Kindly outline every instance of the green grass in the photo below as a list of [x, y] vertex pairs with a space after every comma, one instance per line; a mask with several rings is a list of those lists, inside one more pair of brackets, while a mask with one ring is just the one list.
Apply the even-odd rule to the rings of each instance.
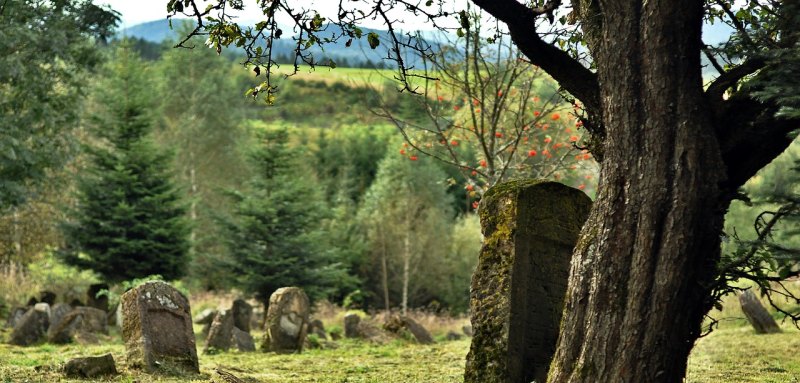
[[[79, 356], [100, 355], [109, 352], [113, 354], [121, 374], [110, 380], [95, 380], [119, 382], [223, 382], [214, 370], [218, 367], [250, 382], [461, 382], [465, 357], [469, 347], [469, 339], [424, 346], [398, 341], [383, 346], [354, 341], [340, 341], [337, 349], [307, 350], [301, 354], [287, 355], [231, 352], [213, 355], [200, 355], [201, 374], [189, 376], [169, 376], [149, 375], [127, 368], [124, 358], [124, 348], [117, 333], [104, 339], [105, 344], [94, 346], [67, 345], [63, 346], [47, 345], [25, 348], [0, 344], [0, 382], [80, 382], [63, 378], [59, 370], [68, 359]], [[787, 323], [782, 334], [756, 335], [752, 329], [738, 321], [725, 323], [716, 331], [699, 341], [690, 359], [687, 383], [800, 382], [800, 332]], [[198, 350], [202, 351], [202, 343], [198, 343]], [[9, 331], [3, 330], [4, 338]]]

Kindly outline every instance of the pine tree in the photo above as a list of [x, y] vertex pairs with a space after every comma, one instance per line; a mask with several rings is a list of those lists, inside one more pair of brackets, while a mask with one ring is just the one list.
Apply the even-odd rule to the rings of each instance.
[[78, 178], [78, 202], [64, 226], [67, 247], [62, 253], [68, 263], [93, 270], [112, 282], [158, 274], [167, 279], [175, 279], [183, 276], [187, 260], [189, 226], [184, 218], [186, 210], [181, 203], [178, 192], [169, 178], [171, 155], [157, 149], [151, 140], [153, 99], [146, 66], [133, 52], [128, 44], [124, 44], [115, 51], [115, 60], [109, 64], [108, 75], [97, 84], [94, 96], [97, 110], [92, 116], [90, 130], [92, 143], [86, 147], [91, 164]]
[[337, 261], [337, 252], [330, 247], [325, 245], [320, 223], [325, 217], [322, 199], [308, 180], [299, 161], [300, 152], [289, 145], [289, 135], [285, 129], [257, 131], [258, 145], [248, 156], [256, 174], [247, 183], [247, 192], [230, 192], [235, 202], [234, 217], [223, 222], [231, 259], [229, 265], [233, 274], [238, 276], [237, 282], [240, 288], [266, 303], [273, 292], [281, 287], [296, 286], [303, 288], [312, 299], [323, 297], [344, 286], [352, 284], [352, 280]]

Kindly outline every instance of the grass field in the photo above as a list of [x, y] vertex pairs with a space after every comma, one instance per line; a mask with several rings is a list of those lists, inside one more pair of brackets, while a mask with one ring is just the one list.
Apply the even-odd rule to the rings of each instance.
[[[189, 376], [168, 376], [148, 375], [127, 368], [124, 359], [124, 348], [118, 334], [112, 332], [102, 345], [84, 347], [77, 345], [46, 345], [24, 348], [0, 344], [0, 382], [78, 382], [87, 380], [68, 380], [59, 371], [64, 362], [72, 357], [113, 353], [120, 375], [113, 378], [95, 381], [132, 382], [224, 382], [216, 372], [218, 367], [249, 382], [461, 382], [465, 357], [469, 347], [469, 339], [454, 341], [440, 341], [431, 346], [422, 346], [399, 340], [380, 345], [357, 341], [340, 341], [336, 349], [308, 350], [298, 355], [286, 355], [234, 352], [212, 355], [200, 355], [201, 374]], [[739, 319], [722, 324], [719, 329], [699, 341], [689, 361], [689, 372], [686, 382], [705, 383], [773, 382], [777, 383], [800, 382], [800, 332], [787, 323], [783, 326], [785, 333], [770, 335], [756, 335], [751, 328]], [[202, 351], [202, 341], [198, 340], [198, 349]], [[3, 337], [8, 336], [8, 330], [3, 330]]]

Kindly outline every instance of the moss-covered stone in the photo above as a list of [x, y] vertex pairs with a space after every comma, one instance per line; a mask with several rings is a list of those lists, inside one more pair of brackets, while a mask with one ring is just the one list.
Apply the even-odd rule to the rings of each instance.
[[484, 195], [480, 212], [484, 242], [471, 286], [471, 306], [474, 335], [468, 356], [465, 377], [465, 383], [513, 383], [544, 382], [555, 348], [566, 289], [571, 255], [580, 230], [588, 215], [592, 201], [582, 192], [559, 183], [540, 180], [518, 180], [496, 185]]
[[183, 294], [173, 287], [163, 281], [152, 281], [143, 284], [123, 294], [121, 300], [123, 317], [122, 336], [125, 343], [127, 361], [129, 366], [142, 369], [148, 372], [175, 373], [199, 373], [199, 367], [194, 334], [192, 327], [189, 301]]

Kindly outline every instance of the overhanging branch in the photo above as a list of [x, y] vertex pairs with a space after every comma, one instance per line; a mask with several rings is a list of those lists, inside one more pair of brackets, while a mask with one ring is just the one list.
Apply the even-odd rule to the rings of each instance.
[[542, 40], [535, 28], [537, 17], [546, 14], [551, 14], [560, 5], [561, 1], [549, 1], [544, 7], [533, 9], [515, 0], [472, 0], [473, 3], [507, 25], [513, 41], [525, 56], [535, 65], [539, 66], [554, 78], [563, 88], [582, 101], [589, 111], [599, 112], [601, 108], [599, 86], [596, 74], [588, 69], [564, 51]]

